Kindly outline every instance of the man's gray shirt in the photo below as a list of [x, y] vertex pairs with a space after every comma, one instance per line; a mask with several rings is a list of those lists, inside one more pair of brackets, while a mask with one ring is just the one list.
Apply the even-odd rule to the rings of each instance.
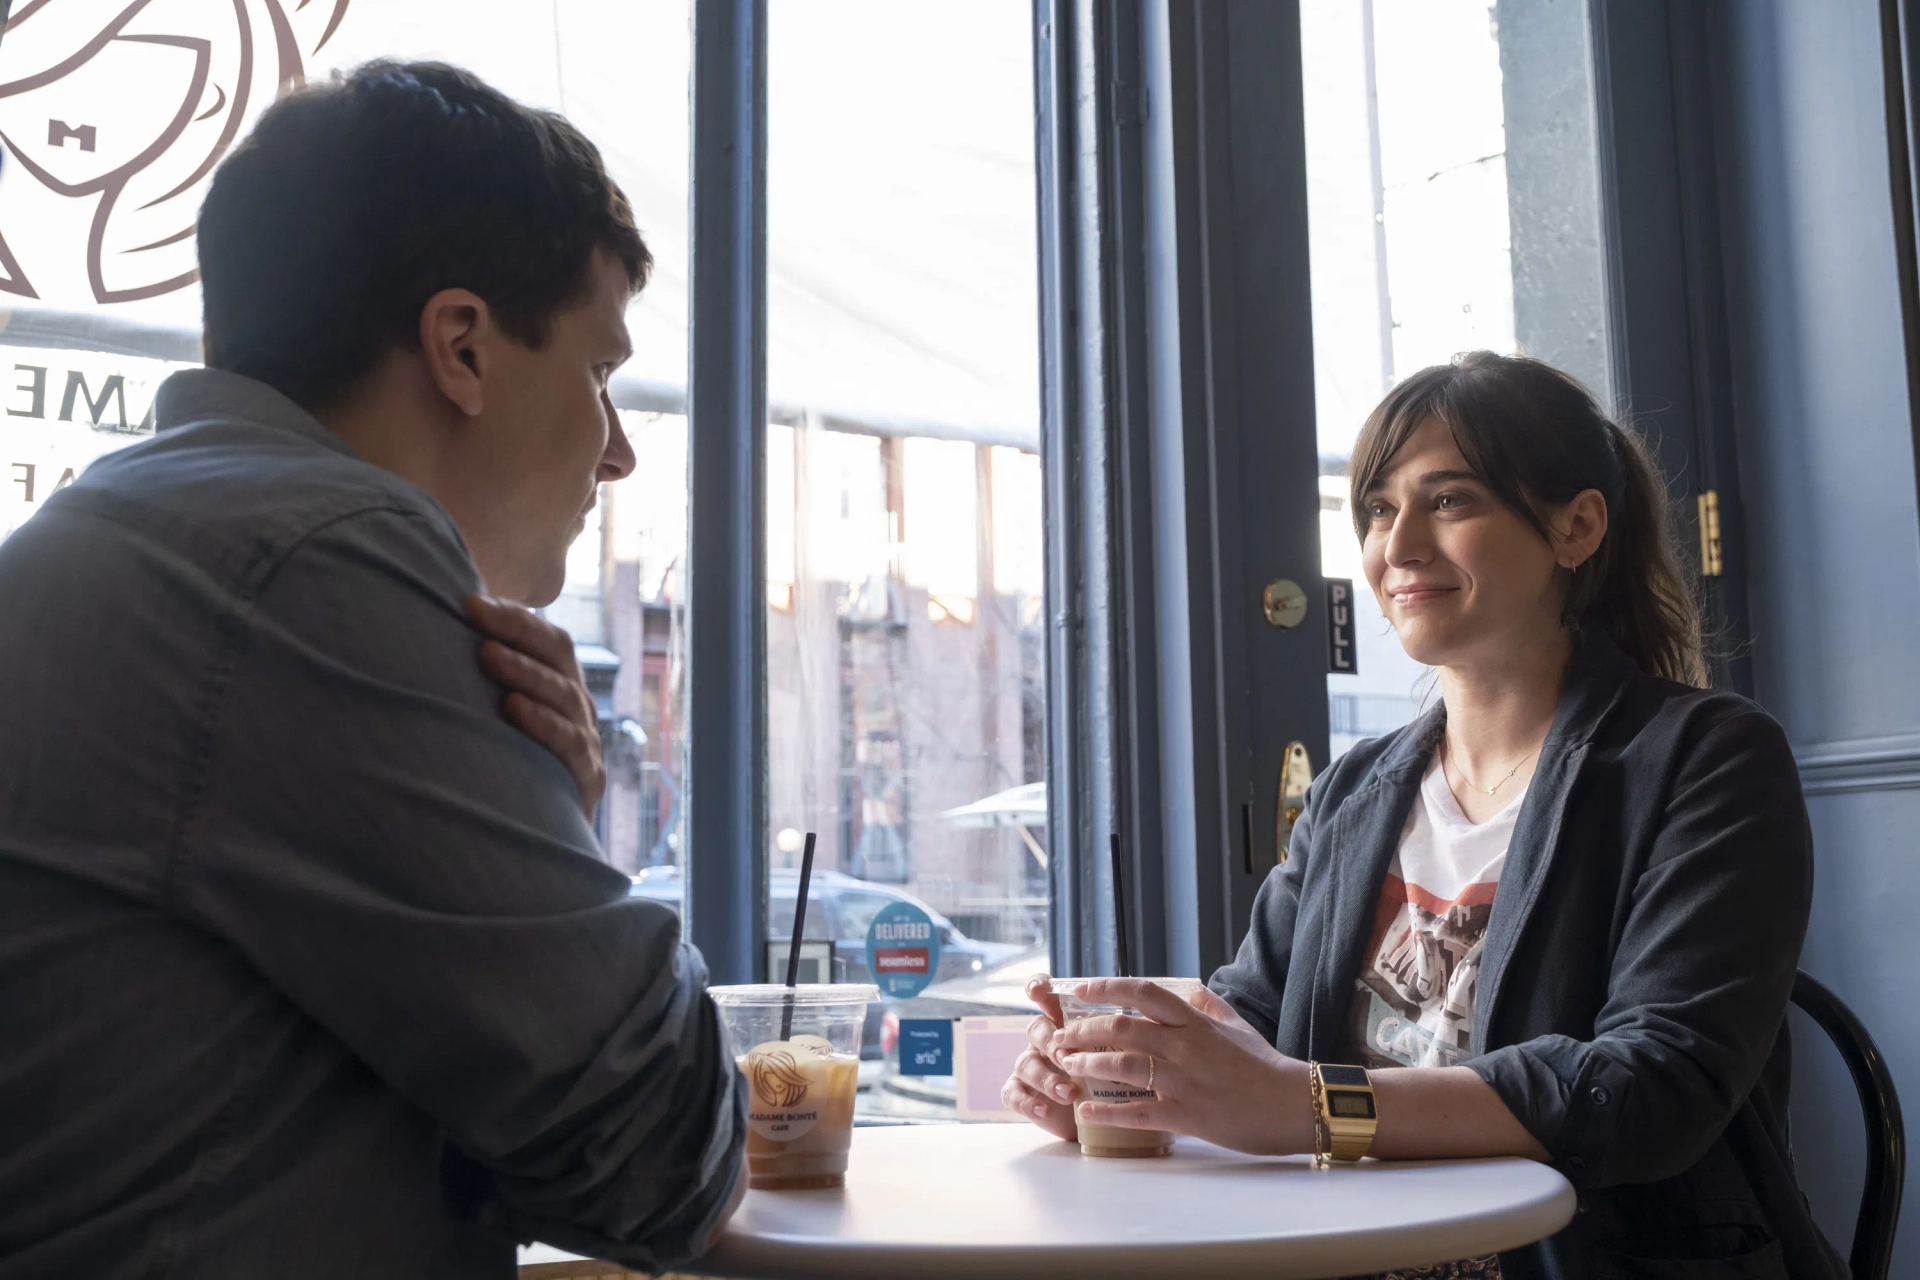
[[0, 1277], [510, 1277], [516, 1239], [537, 1238], [651, 1268], [673, 1267], [697, 1251], [739, 1177], [745, 1099], [704, 987], [704, 967], [667, 907], [628, 896], [628, 880], [603, 862], [564, 766], [505, 722], [460, 605], [481, 581], [451, 517], [418, 487], [361, 460], [310, 416], [264, 385], [213, 370], [178, 373], [159, 391], [156, 437], [99, 461], [0, 546]]

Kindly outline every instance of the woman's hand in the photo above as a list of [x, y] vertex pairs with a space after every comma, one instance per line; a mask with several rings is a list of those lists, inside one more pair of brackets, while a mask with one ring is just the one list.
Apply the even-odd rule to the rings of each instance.
[[507, 689], [504, 709], [509, 722], [554, 753], [574, 777], [587, 818], [592, 819], [606, 787], [597, 715], [568, 634], [524, 607], [476, 593], [464, 602], [468, 620], [490, 637], [480, 648], [480, 663], [486, 674]]
[[1163, 1129], [1200, 1138], [1232, 1149], [1263, 1154], [1290, 1154], [1313, 1150], [1313, 1119], [1307, 1065], [1280, 1054], [1221, 998], [1203, 987], [1189, 1002], [1144, 979], [1088, 979], [1081, 993], [1089, 1003], [1119, 1004], [1139, 1009], [1144, 1016], [1102, 1015], [1069, 1022], [1050, 1040], [1050, 1061], [1067, 1073], [1153, 1088], [1157, 1098], [1125, 1103], [1081, 1102], [1078, 1107], [1082, 1120], [1121, 1127]]
[[1011, 1111], [1026, 1117], [1054, 1136], [1071, 1141], [1078, 1136], [1071, 1106], [1076, 1089], [1052, 1056], [1051, 1043], [1064, 1022], [1058, 997], [1052, 993], [1050, 975], [1040, 973], [1029, 980], [1025, 995], [1044, 1011], [1029, 1025], [1029, 1046], [1017, 1059], [1013, 1073], [1003, 1086], [1002, 1101]]

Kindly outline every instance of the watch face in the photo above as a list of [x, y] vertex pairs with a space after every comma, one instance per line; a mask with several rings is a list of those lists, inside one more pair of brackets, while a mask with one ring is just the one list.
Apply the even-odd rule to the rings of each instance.
[[1376, 1119], [1374, 1099], [1371, 1093], [1328, 1088], [1326, 1094], [1329, 1113], [1334, 1117], [1358, 1119]]
[[1323, 1083], [1327, 1086], [1341, 1086], [1368, 1087], [1371, 1083], [1364, 1068], [1352, 1066], [1340, 1066], [1321, 1064], [1319, 1069]]

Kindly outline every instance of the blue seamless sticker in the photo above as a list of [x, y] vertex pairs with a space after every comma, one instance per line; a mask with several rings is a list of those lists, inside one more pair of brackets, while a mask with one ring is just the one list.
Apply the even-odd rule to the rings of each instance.
[[908, 902], [896, 901], [883, 908], [875, 915], [868, 932], [866, 945], [868, 968], [883, 996], [902, 999], [917, 995], [932, 982], [938, 969], [941, 942], [939, 934], [927, 912]]

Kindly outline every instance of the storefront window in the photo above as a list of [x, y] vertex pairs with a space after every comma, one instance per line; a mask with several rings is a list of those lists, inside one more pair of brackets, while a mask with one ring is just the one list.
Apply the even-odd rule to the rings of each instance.
[[769, 35], [769, 188], [768, 685], [773, 893], [794, 881], [806, 831], [817, 833], [816, 909], [832, 913], [836, 968], [843, 979], [868, 980], [866, 938], [878, 913], [903, 901], [925, 910], [941, 944], [928, 987], [914, 999], [887, 999], [869, 1020], [861, 1110], [868, 1114], [953, 1116], [952, 1075], [901, 1076], [896, 1041], [900, 1019], [1016, 1015], [1027, 1008], [1015, 979], [1047, 966], [1040, 475], [1031, 6], [1019, 0], [955, 6], [903, 5], [886, 0], [780, 0], [771, 7]]

